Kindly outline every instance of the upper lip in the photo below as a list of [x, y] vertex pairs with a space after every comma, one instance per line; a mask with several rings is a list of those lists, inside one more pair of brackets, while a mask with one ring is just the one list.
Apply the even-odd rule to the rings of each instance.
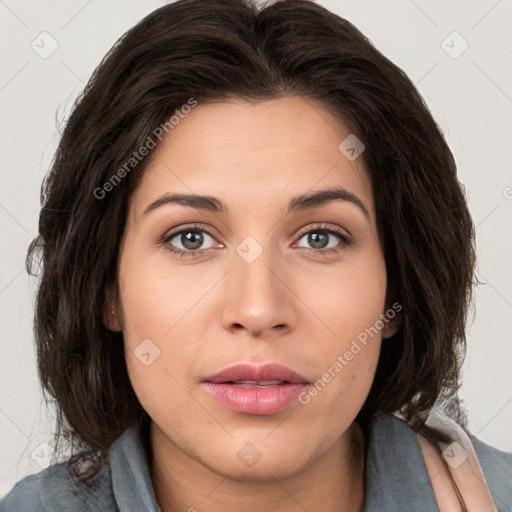
[[259, 366], [255, 366], [250, 364], [237, 364], [226, 368], [216, 373], [205, 378], [204, 381], [214, 383], [222, 383], [242, 381], [252, 381], [256, 382], [277, 381], [292, 383], [300, 383], [309, 384], [306, 378], [288, 367], [275, 363], [270, 363]]

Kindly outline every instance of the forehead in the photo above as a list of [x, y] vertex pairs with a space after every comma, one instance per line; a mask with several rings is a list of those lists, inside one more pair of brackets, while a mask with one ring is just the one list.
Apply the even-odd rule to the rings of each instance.
[[246, 209], [284, 203], [285, 198], [320, 189], [342, 187], [359, 196], [372, 215], [373, 209], [371, 186], [361, 159], [349, 159], [344, 151], [343, 142], [353, 135], [345, 124], [328, 110], [313, 101], [297, 97], [286, 97], [252, 104], [238, 99], [227, 102], [199, 104], [179, 120], [160, 143], [135, 195], [133, 203], [139, 213], [160, 195], [167, 192], [198, 193], [219, 197], [227, 203]]

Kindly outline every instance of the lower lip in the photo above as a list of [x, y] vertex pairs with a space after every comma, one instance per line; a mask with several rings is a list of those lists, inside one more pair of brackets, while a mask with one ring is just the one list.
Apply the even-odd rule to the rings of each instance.
[[285, 409], [295, 401], [297, 400], [298, 395], [308, 387], [308, 384], [292, 383], [270, 386], [263, 386], [247, 388], [232, 384], [204, 382], [205, 389], [226, 407], [235, 411], [247, 414], [260, 415], [268, 415], [277, 413]]

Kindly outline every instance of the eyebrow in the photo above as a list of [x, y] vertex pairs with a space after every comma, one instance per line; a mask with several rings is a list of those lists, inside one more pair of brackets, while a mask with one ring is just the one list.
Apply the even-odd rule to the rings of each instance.
[[[362, 202], [357, 196], [343, 188], [330, 188], [324, 190], [308, 193], [293, 197], [288, 204], [285, 215], [295, 212], [305, 211], [325, 205], [333, 201], [338, 200], [344, 201], [352, 204], [358, 207], [363, 213], [368, 220], [369, 218], [369, 212]], [[177, 204], [195, 208], [216, 213], [223, 213], [227, 214], [229, 210], [226, 203], [212, 196], [204, 195], [173, 193], [165, 193], [145, 208], [144, 212], [144, 216], [164, 205], [171, 204]]]

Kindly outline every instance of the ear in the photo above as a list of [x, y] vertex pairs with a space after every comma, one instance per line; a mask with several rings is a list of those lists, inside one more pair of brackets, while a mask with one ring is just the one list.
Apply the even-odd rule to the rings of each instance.
[[122, 318], [120, 305], [117, 291], [114, 285], [109, 285], [106, 290], [102, 316], [104, 325], [110, 330], [116, 332], [122, 332]]
[[397, 300], [392, 304], [387, 306], [385, 311], [383, 315], [384, 326], [382, 330], [382, 338], [387, 339], [391, 337], [397, 333], [401, 327], [403, 322], [403, 318], [402, 311], [403, 307]]

